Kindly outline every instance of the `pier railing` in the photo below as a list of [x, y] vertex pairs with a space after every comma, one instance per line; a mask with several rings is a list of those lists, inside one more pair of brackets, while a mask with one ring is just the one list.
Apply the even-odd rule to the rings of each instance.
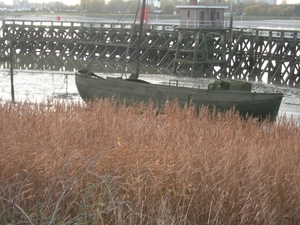
[[[134, 26], [133, 23], [127, 22], [91, 21], [60, 21], [38, 20], [26, 20], [10, 19], [6, 19], [2, 21], [2, 26], [13, 26], [36, 27], [49, 27], [71, 28], [69, 27], [78, 28], [82, 27], [85, 28], [94, 28], [117, 29], [123, 29], [130, 30]], [[223, 28], [229, 28], [230, 22], [226, 20], [224, 21], [201, 21], [183, 20], [181, 21], [177, 20], [173, 20], [168, 23], [157, 23], [153, 22], [145, 25], [146, 29], [151, 30], [172, 32], [179, 28], [185, 27], [192, 28], [217, 28], [215, 29]], [[279, 29], [260, 27], [238, 27], [233, 27], [233, 30], [240, 31], [257, 36], [265, 37], [282, 38], [296, 39], [300, 39], [300, 30], [288, 29], [283, 30]]]
[[[96, 28], [117, 29], [126, 29], [130, 30], [134, 26], [133, 23], [127, 22], [114, 22], [92, 21], [55, 21], [39, 20], [33, 21], [35, 20], [19, 20], [11, 19], [9, 20], [7, 19], [2, 21], [3, 26], [16, 26], [39, 27], [49, 27], [47, 28], [56, 27], [63, 27], [68, 28], [72, 27], [77, 28], [83, 27], [84, 28]], [[153, 23], [145, 25], [145, 28], [150, 30], [169, 31], [174, 31], [179, 26], [178, 22], [174, 21], [173, 20], [172, 24]]]

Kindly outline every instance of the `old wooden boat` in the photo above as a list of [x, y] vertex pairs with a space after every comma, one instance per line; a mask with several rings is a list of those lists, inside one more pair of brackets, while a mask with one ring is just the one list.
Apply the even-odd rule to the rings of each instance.
[[[113, 98], [119, 102], [124, 102], [128, 105], [134, 101], [148, 103], [150, 99], [155, 104], [162, 107], [168, 100], [176, 99], [181, 107], [191, 103], [197, 107], [205, 106], [211, 108], [215, 108], [220, 111], [225, 111], [234, 108], [243, 116], [251, 116], [258, 117], [262, 119], [269, 117], [271, 121], [275, 120], [282, 100], [283, 94], [279, 93], [257, 93], [251, 92], [251, 83], [240, 81], [231, 81], [217, 80], [206, 89], [200, 89], [187, 87], [183, 87], [178, 84], [174, 85], [170, 83], [169, 85], [152, 84], [143, 80], [139, 79], [139, 57], [137, 53], [137, 67], [136, 72], [132, 73], [129, 78], [117, 77], [102, 77], [95, 74], [87, 68], [75, 72], [75, 79], [77, 88], [80, 95], [84, 100], [91, 100], [95, 98]], [[143, 30], [143, 24], [145, 0], [143, 0], [142, 7], [138, 41], [136, 52], [139, 53], [139, 45]]]
[[109, 77], [103, 78], [85, 69], [76, 72], [75, 77], [76, 85], [80, 95], [85, 100], [91, 100], [95, 98], [113, 98], [119, 102], [124, 102], [128, 105], [134, 101], [148, 103], [150, 99], [155, 104], [159, 106], [163, 106], [167, 100], [171, 100], [176, 99], [180, 106], [191, 103], [198, 107], [204, 106], [222, 111], [229, 110], [234, 107], [243, 117], [249, 115], [263, 119], [270, 117], [271, 122], [276, 119], [283, 95], [282, 93], [259, 93], [251, 92], [251, 83], [240, 81], [227, 81], [217, 80], [206, 89], [202, 89], [180, 86], [171, 82], [169, 85], [152, 84], [143, 80], [137, 79], [126, 79], [119, 77]]

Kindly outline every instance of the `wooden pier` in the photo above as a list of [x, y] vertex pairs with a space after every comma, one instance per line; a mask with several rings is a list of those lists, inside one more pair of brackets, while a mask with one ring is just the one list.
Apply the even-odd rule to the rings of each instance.
[[[203, 28], [195, 27], [184, 28], [173, 24], [148, 24], [142, 40], [140, 60], [145, 63], [171, 68], [174, 74], [181, 68], [190, 69], [190, 76], [199, 77], [234, 78], [234, 79], [261, 80], [263, 76], [267, 76], [268, 83], [287, 85], [293, 87], [300, 87], [300, 43], [300, 31], [294, 30], [277, 30], [253, 28], [249, 29], [233, 29], [231, 38], [229, 27], [207, 27]], [[83, 59], [89, 58], [103, 60], [132, 61], [134, 57], [136, 48], [136, 41], [138, 36], [137, 27], [127, 23], [121, 23], [58, 21], [3, 20], [0, 30], [0, 36], [1, 56], [9, 56], [9, 43], [12, 42], [14, 47], [14, 54], [26, 55], [28, 54], [65, 56]], [[132, 39], [131, 47], [127, 50], [130, 39]]]

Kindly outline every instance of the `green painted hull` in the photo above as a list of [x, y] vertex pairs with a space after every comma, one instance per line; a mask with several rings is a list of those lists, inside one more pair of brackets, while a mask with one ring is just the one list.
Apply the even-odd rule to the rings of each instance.
[[252, 93], [249, 91], [212, 90], [201, 89], [164, 85], [152, 84], [139, 80], [129, 80], [118, 78], [109, 78], [94, 77], [76, 72], [75, 79], [77, 88], [80, 95], [84, 100], [91, 100], [95, 98], [113, 98], [121, 102], [125, 102], [129, 104], [133, 101], [148, 103], [150, 99], [156, 104], [160, 106], [164, 105], [166, 101], [176, 99], [182, 107], [191, 100], [193, 104], [199, 107], [202, 106], [206, 106], [210, 108], [216, 107], [217, 110], [224, 111], [229, 110], [234, 107], [243, 116], [250, 115], [264, 119], [269, 116], [271, 121], [277, 120], [276, 119], [283, 95], [280, 93]]

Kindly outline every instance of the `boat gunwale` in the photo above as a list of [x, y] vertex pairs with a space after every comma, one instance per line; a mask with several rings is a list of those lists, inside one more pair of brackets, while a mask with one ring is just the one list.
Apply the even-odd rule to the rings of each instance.
[[218, 93], [216, 92], [228, 93], [253, 94], [253, 95], [257, 94], [272, 95], [276, 95], [279, 97], [283, 98], [283, 93], [273, 92], [258, 92], [254, 91], [234, 90], [219, 90], [203, 89], [195, 87], [180, 86], [176, 86], [163, 84], [152, 83], [144, 80], [138, 79], [124, 79], [121, 77], [115, 77], [109, 76], [105, 77], [97, 76], [99, 77], [94, 77], [86, 75], [76, 72], [75, 77], [76, 80], [76, 76], [84, 79], [88, 78], [91, 79], [100, 80], [104, 82], [107, 81], [107, 82], [112, 81], [112, 82], [116, 81], [125, 82], [136, 82], [144, 86], [154, 86], [166, 88], [172, 88], [176, 89], [180, 88], [182, 90], [184, 89], [193, 91], [193, 92], [189, 94], [195, 94], [199, 92], [209, 92]]

